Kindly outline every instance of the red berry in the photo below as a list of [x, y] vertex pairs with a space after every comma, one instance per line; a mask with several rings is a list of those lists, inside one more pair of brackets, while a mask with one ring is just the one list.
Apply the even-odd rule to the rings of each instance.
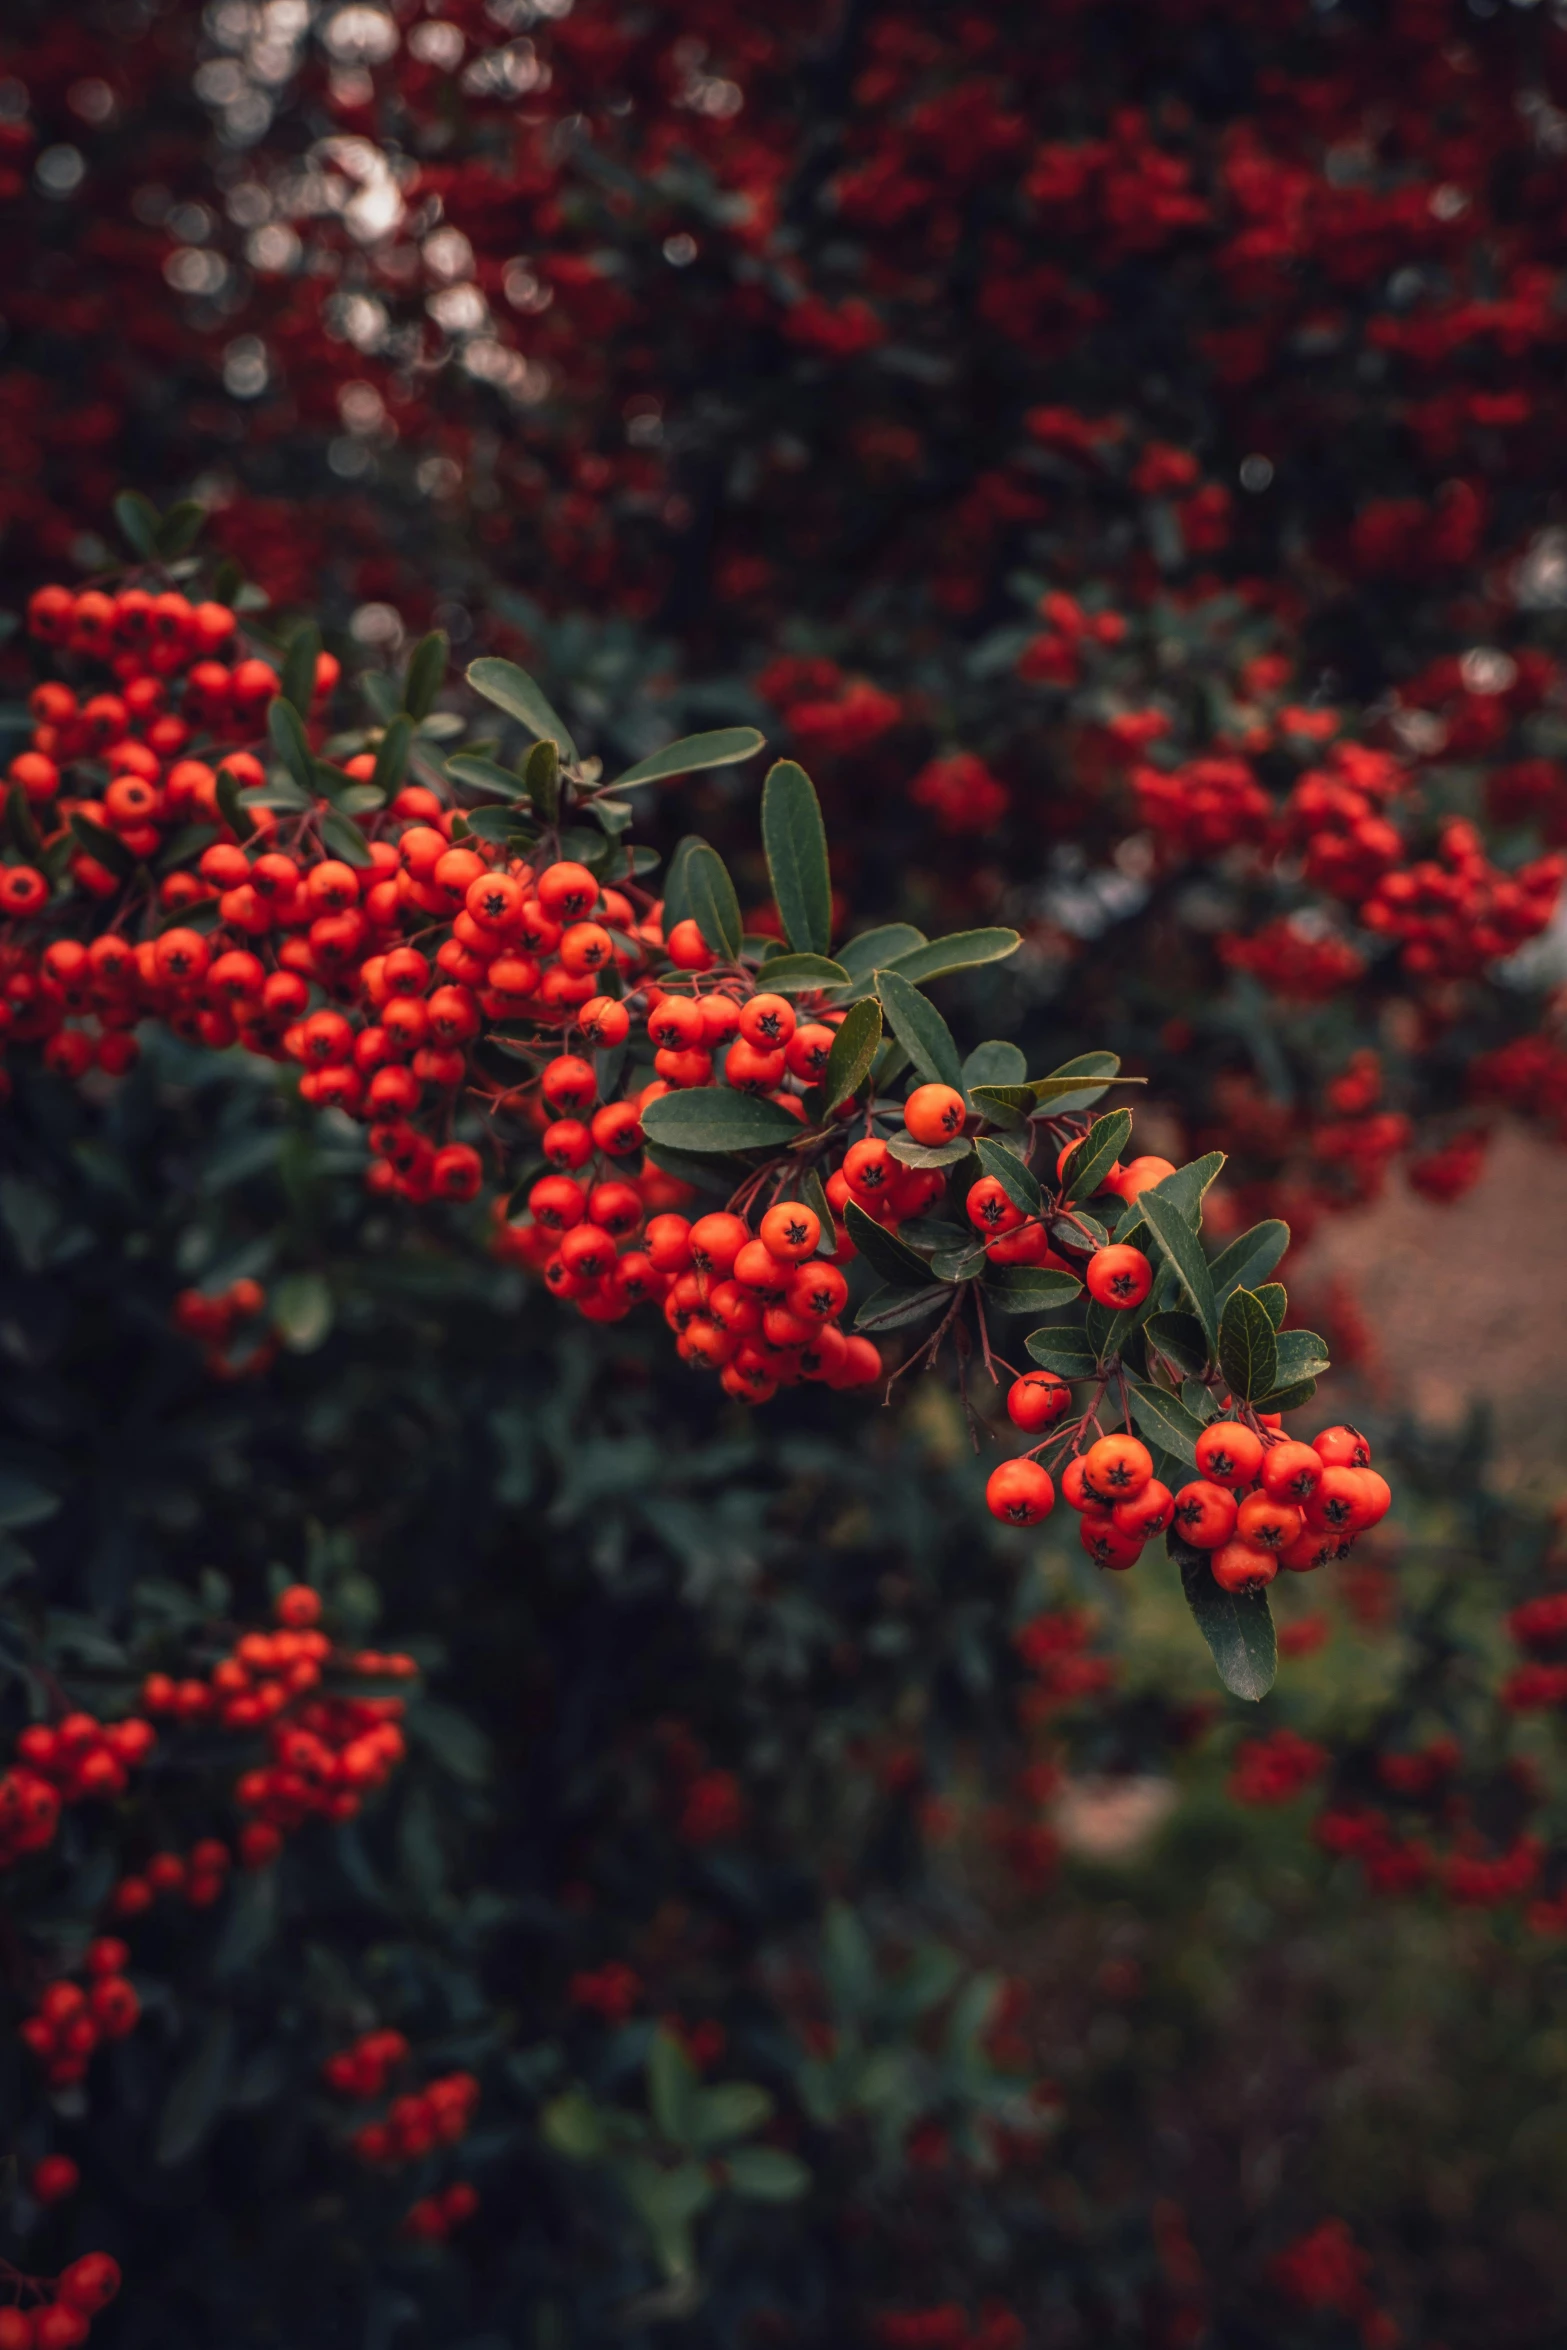
[[1024, 1527], [1039, 1524], [1054, 1507], [1055, 1491], [1052, 1478], [1038, 1463], [1024, 1459], [1016, 1459], [999, 1464], [987, 1481], [986, 1500], [991, 1514], [1004, 1522]]
[[1263, 1448], [1261, 1438], [1245, 1424], [1233, 1420], [1209, 1423], [1197, 1440], [1195, 1450], [1197, 1466], [1205, 1479], [1225, 1487], [1244, 1488], [1253, 1484], [1262, 1466]]
[[1089, 1260], [1084, 1278], [1090, 1294], [1098, 1303], [1114, 1309], [1129, 1310], [1141, 1305], [1147, 1297], [1152, 1286], [1153, 1270], [1150, 1260], [1138, 1249], [1126, 1244], [1111, 1244], [1094, 1251]]
[[1049, 1428], [1065, 1416], [1071, 1405], [1071, 1389], [1067, 1382], [1051, 1371], [1037, 1370], [1025, 1374], [1014, 1382], [1007, 1394], [1007, 1412], [1014, 1425], [1029, 1433], [1038, 1433]]
[[905, 1127], [915, 1141], [930, 1147], [940, 1146], [963, 1134], [967, 1110], [961, 1095], [952, 1087], [938, 1083], [926, 1083], [916, 1088], [909, 1096], [904, 1107]]

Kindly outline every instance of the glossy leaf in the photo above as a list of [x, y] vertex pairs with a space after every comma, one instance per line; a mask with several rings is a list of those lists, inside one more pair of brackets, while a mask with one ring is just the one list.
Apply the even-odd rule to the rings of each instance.
[[331, 808], [322, 812], [319, 818], [319, 828], [322, 840], [331, 855], [357, 867], [368, 868], [374, 864], [368, 843], [357, 824], [339, 809]]
[[292, 633], [284, 653], [280, 674], [281, 697], [303, 718], [309, 713], [314, 699], [317, 665], [322, 647], [320, 630], [313, 621], [302, 622]]
[[1266, 1589], [1237, 1593], [1225, 1592], [1213, 1577], [1209, 1553], [1191, 1547], [1173, 1532], [1166, 1538], [1169, 1551], [1179, 1567], [1186, 1600], [1213, 1657], [1221, 1681], [1232, 1694], [1250, 1702], [1258, 1702], [1272, 1686], [1277, 1672], [1277, 1642]]
[[924, 934], [912, 925], [897, 923], [882, 926], [861, 934], [839, 949], [837, 958], [856, 981], [867, 979], [874, 970], [892, 965], [898, 957], [926, 944]]
[[1143, 1194], [1137, 1203], [1139, 1214], [1155, 1236], [1189, 1300], [1211, 1348], [1216, 1344], [1218, 1321], [1208, 1263], [1195, 1230], [1175, 1202], [1166, 1197], [1162, 1184]]
[[805, 953], [788, 953], [767, 959], [758, 972], [758, 986], [769, 991], [788, 994], [840, 987], [848, 983], [849, 975], [840, 964], [823, 956]]
[[708, 843], [699, 840], [692, 848], [687, 861], [685, 879], [691, 914], [710, 950], [732, 963], [739, 959], [743, 930], [740, 909], [734, 884], [722, 859]]
[[883, 967], [892, 969], [913, 984], [922, 984], [937, 977], [957, 971], [983, 966], [1010, 957], [1021, 943], [1020, 933], [1002, 927], [958, 933], [908, 950]]
[[412, 719], [406, 715], [397, 718], [387, 728], [377, 749], [371, 781], [388, 801], [400, 790], [405, 776], [412, 739]]
[[1195, 1445], [1204, 1423], [1193, 1415], [1179, 1399], [1148, 1383], [1128, 1377], [1127, 1391], [1133, 1418], [1141, 1434], [1152, 1444], [1176, 1456], [1185, 1464], [1196, 1469]]
[[1180, 1311], [1163, 1311], [1152, 1314], [1145, 1326], [1148, 1339], [1181, 1373], [1190, 1376], [1200, 1373], [1208, 1362], [1208, 1352], [1205, 1334], [1193, 1315]]
[[916, 1291], [888, 1284], [878, 1288], [856, 1312], [853, 1323], [856, 1330], [870, 1332], [892, 1329], [923, 1320], [951, 1302], [951, 1289], [937, 1282]]
[[1064, 1162], [1059, 1180], [1062, 1200], [1074, 1203], [1091, 1199], [1126, 1147], [1132, 1129], [1132, 1113], [1123, 1109], [1101, 1116], [1075, 1145]]
[[176, 502], [161, 519], [156, 534], [157, 555], [165, 562], [172, 563], [188, 553], [203, 529], [207, 518], [207, 509], [199, 500], [189, 499]]
[[1308, 1379], [1314, 1381], [1325, 1374], [1331, 1367], [1327, 1343], [1316, 1333], [1308, 1330], [1293, 1329], [1279, 1332], [1276, 1338], [1276, 1365], [1275, 1388], [1282, 1389]]
[[1214, 1152], [1184, 1165], [1153, 1188], [1163, 1200], [1177, 1208], [1194, 1230], [1201, 1229], [1203, 1202], [1207, 1191], [1225, 1164], [1225, 1153]]
[[467, 681], [477, 693], [512, 717], [539, 740], [554, 740], [565, 763], [576, 764], [579, 754], [568, 729], [533, 678], [516, 663], [488, 655], [471, 663], [466, 671]]
[[316, 789], [314, 764], [303, 722], [297, 710], [284, 696], [272, 699], [268, 715], [268, 734], [273, 749], [296, 787], [308, 797], [314, 798]]
[[765, 737], [754, 727], [739, 726], [710, 731], [679, 739], [615, 777], [610, 789], [619, 790], [692, 772], [730, 764], [749, 757], [763, 747]]
[[888, 1149], [901, 1164], [920, 1169], [936, 1168], [952, 1165], [969, 1156], [973, 1146], [961, 1138], [942, 1145], [926, 1145], [918, 1143], [908, 1133], [895, 1133], [888, 1138]]
[[931, 1268], [922, 1257], [878, 1223], [858, 1203], [851, 1200], [845, 1208], [845, 1226], [858, 1251], [885, 1282], [902, 1289], [925, 1288], [931, 1281]]
[[1281, 1282], [1265, 1283], [1252, 1292], [1264, 1308], [1276, 1334], [1280, 1331], [1288, 1304], [1287, 1290]]
[[778, 1150], [801, 1135], [800, 1123], [774, 1102], [725, 1087], [704, 1087], [667, 1094], [647, 1104], [641, 1118], [644, 1131], [650, 1140], [695, 1153], [723, 1153], [764, 1148]]
[[869, 998], [851, 1007], [836, 1033], [821, 1086], [823, 1107], [829, 1114], [843, 1102], [853, 1098], [869, 1073], [882, 1037], [882, 1011], [879, 1001]]
[[70, 832], [81, 849], [119, 879], [127, 879], [135, 870], [135, 859], [116, 833], [77, 811], [70, 818]]
[[422, 639], [410, 658], [403, 688], [402, 709], [415, 724], [430, 715], [446, 674], [450, 653], [449, 639], [443, 630], [433, 630]]
[[1038, 1217], [1044, 1209], [1044, 1200], [1037, 1179], [1015, 1154], [1003, 1145], [989, 1138], [980, 1138], [974, 1147], [984, 1172], [999, 1181], [1014, 1205], [1028, 1218]]
[[788, 944], [797, 951], [826, 955], [831, 945], [832, 923], [831, 887], [826, 836], [817, 795], [809, 778], [796, 762], [787, 760], [776, 763], [767, 775], [762, 797], [761, 828], [771, 885]]
[[1056, 1267], [991, 1267], [984, 1276], [986, 1296], [1006, 1311], [1014, 1313], [1051, 1311], [1065, 1305], [1082, 1292], [1083, 1284], [1077, 1276]]
[[113, 501], [113, 511], [122, 533], [136, 555], [145, 561], [153, 561], [157, 555], [157, 537], [160, 518], [157, 509], [147, 497], [138, 491], [126, 491], [118, 494]]
[[894, 969], [878, 973], [876, 985], [888, 1022], [922, 1079], [961, 1089], [962, 1065], [955, 1041], [944, 1018], [914, 986]]
[[1084, 1333], [1077, 1327], [1063, 1326], [1059, 1328], [1045, 1327], [1030, 1333], [1024, 1341], [1028, 1353], [1037, 1364], [1072, 1380], [1093, 1377], [1097, 1367], [1097, 1359]]
[[974, 1047], [963, 1061], [960, 1074], [962, 1087], [966, 1090], [976, 1085], [1003, 1087], [1024, 1085], [1027, 1079], [1027, 1058], [1019, 1047], [1007, 1040], [987, 1040]]
[[1220, 1367], [1235, 1397], [1248, 1401], [1271, 1391], [1277, 1384], [1277, 1343], [1270, 1316], [1254, 1292], [1238, 1289], [1227, 1302], [1220, 1321], [1217, 1352]]
[[1289, 1244], [1291, 1228], [1281, 1220], [1273, 1219], [1258, 1224], [1229, 1244], [1212, 1263], [1211, 1276], [1217, 1300], [1221, 1306], [1234, 1289], [1263, 1281], [1279, 1262]]
[[684, 2146], [694, 2145], [697, 2110], [698, 2076], [682, 2045], [670, 2032], [660, 2029], [654, 2036], [647, 2067], [649, 2106], [660, 2133], [673, 2144]]

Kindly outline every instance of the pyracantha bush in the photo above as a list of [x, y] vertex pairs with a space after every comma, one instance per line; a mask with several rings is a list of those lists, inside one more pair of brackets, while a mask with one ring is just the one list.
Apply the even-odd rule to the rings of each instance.
[[[953, 1355], [1010, 1384], [1008, 1418], [1037, 1441], [989, 1479], [992, 1514], [1031, 1527], [1055, 1506], [1054, 1463], [1096, 1564], [1130, 1567], [1148, 1538], [1168, 1533], [1192, 1605], [1231, 1686], [1255, 1697], [1274, 1671], [1267, 1582], [1339, 1559], [1390, 1502], [1359, 1437], [1323, 1459], [1281, 1435], [1280, 1414], [1309, 1402], [1328, 1355], [1314, 1332], [1283, 1329], [1285, 1223], [1259, 1223], [1210, 1260], [1200, 1240], [1204, 1197], [1224, 1161], [1129, 1157], [1131, 1110], [1087, 1116], [1120, 1079], [1116, 1054], [1088, 1050], [1040, 1078], [1004, 1039], [961, 1052], [926, 986], [1012, 955], [1019, 936], [999, 927], [930, 940], [908, 923], [873, 927], [836, 948], [828, 843], [814, 786], [794, 761], [771, 768], [759, 809], [776, 936], [747, 934], [727, 866], [699, 835], [681, 840], [656, 897], [645, 885], [660, 859], [630, 839], [635, 791], [754, 754], [754, 729], [686, 737], [606, 782], [525, 670], [493, 657], [471, 664], [467, 683], [533, 741], [520, 767], [438, 704], [448, 647], [432, 633], [399, 679], [365, 671], [369, 726], [329, 733], [337, 667], [308, 625], [269, 664], [228, 603], [190, 599], [164, 571], [200, 520], [125, 497], [120, 519], [149, 561], [114, 590], [43, 587], [30, 599], [28, 628], [62, 672], [34, 689], [32, 741], [9, 764], [2, 956], [8, 1032], [65, 1075], [124, 1072], [149, 1016], [204, 1046], [299, 1066], [299, 1098], [368, 1128], [370, 1190], [416, 1203], [471, 1200], [494, 1182], [495, 1246], [595, 1323], [660, 1306], [681, 1358], [755, 1405], [803, 1378], [844, 1390], [882, 1381], [881, 1335], [920, 1330], [904, 1367]], [[264, 1294], [243, 1278], [212, 1299], [176, 1301], [176, 1322], [211, 1340]], [[1021, 1343], [1042, 1371], [1019, 1377], [991, 1328], [1045, 1313]], [[234, 1711], [261, 1707], [236, 1654]], [[289, 1653], [275, 1695], [320, 1664]]]

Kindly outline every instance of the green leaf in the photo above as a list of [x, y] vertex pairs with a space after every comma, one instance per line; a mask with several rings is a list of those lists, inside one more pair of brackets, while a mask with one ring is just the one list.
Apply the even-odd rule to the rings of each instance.
[[592, 2161], [601, 2157], [608, 2148], [602, 2117], [584, 2090], [575, 2086], [556, 2098], [544, 2108], [540, 2118], [541, 2132], [545, 2140], [556, 2152], [576, 2161]]
[[805, 771], [793, 760], [783, 760], [771, 767], [764, 785], [761, 816], [763, 842], [772, 889], [789, 945], [798, 951], [826, 954], [831, 946], [832, 920], [831, 889], [826, 836], [816, 791]]
[[1331, 1366], [1326, 1342], [1315, 1332], [1292, 1329], [1278, 1333], [1276, 1340], [1277, 1367], [1274, 1385], [1276, 1389], [1286, 1388], [1305, 1380], [1315, 1380], [1328, 1372]]
[[[1049, 1104], [1058, 1114], [1072, 1114], [1092, 1108], [1108, 1089], [1108, 1082], [1117, 1079], [1120, 1066], [1119, 1055], [1100, 1049], [1082, 1054], [1062, 1064], [1032, 1086], [1036, 1101]], [[1086, 1085], [1075, 1081], [1086, 1078], [1105, 1081]]]
[[1166, 1311], [1153, 1314], [1146, 1323], [1147, 1337], [1180, 1373], [1193, 1377], [1205, 1369], [1208, 1361], [1208, 1349], [1204, 1332], [1195, 1317], [1180, 1311]]
[[286, 697], [280, 695], [271, 701], [268, 716], [268, 733], [273, 748], [295, 785], [310, 798], [316, 797], [315, 767], [304, 726], [298, 711]]
[[857, 1250], [884, 1281], [899, 1289], [924, 1289], [931, 1281], [931, 1268], [922, 1257], [871, 1217], [858, 1203], [851, 1200], [845, 1207], [845, 1227]]
[[642, 1114], [642, 1126], [650, 1141], [693, 1153], [723, 1153], [761, 1149], [778, 1150], [799, 1137], [802, 1128], [792, 1115], [773, 1102], [722, 1086], [694, 1088], [665, 1095], [648, 1104]]
[[322, 648], [321, 632], [313, 621], [304, 621], [294, 630], [289, 639], [280, 672], [282, 698], [302, 717], [308, 714], [314, 697], [317, 660]]
[[833, 2007], [848, 2020], [868, 2015], [877, 1995], [877, 1976], [874, 1952], [868, 1935], [856, 1912], [840, 1899], [830, 1905], [823, 1930], [823, 1970]]
[[874, 970], [889, 967], [898, 957], [926, 944], [924, 934], [912, 925], [897, 923], [882, 926], [859, 935], [839, 950], [838, 958], [856, 982], [867, 978]]
[[906, 1133], [895, 1133], [888, 1138], [888, 1150], [902, 1164], [921, 1170], [952, 1165], [969, 1156], [973, 1147], [969, 1142], [961, 1138], [945, 1144], [933, 1146], [918, 1143]]
[[121, 880], [128, 878], [135, 870], [135, 860], [117, 834], [77, 811], [71, 816], [70, 831], [82, 850]]
[[1204, 1426], [1179, 1399], [1148, 1383], [1128, 1377], [1126, 1384], [1132, 1415], [1142, 1435], [1152, 1444], [1175, 1456], [1189, 1466], [1196, 1468], [1195, 1444]]
[[6, 811], [8, 831], [13, 842], [27, 862], [36, 864], [43, 857], [43, 842], [25, 790], [15, 785], [6, 793]]
[[515, 663], [496, 657], [485, 657], [472, 662], [466, 671], [467, 681], [480, 695], [515, 719], [539, 740], [554, 740], [565, 763], [576, 764], [579, 754], [568, 730], [532, 677]]
[[698, 2091], [695, 2097], [691, 2141], [699, 2152], [710, 2152], [756, 2133], [773, 2117], [774, 2099], [764, 2087], [750, 2082], [733, 2082]]
[[529, 816], [524, 816], [516, 807], [488, 805], [463, 811], [463, 821], [469, 833], [490, 843], [503, 845], [509, 841], [524, 847], [532, 844], [538, 836]]
[[403, 688], [402, 707], [409, 718], [416, 723], [430, 715], [445, 676], [450, 654], [449, 639], [444, 631], [436, 630], [426, 635], [415, 649], [410, 659]]
[[1044, 1200], [1038, 1183], [1032, 1173], [1010, 1149], [988, 1138], [980, 1138], [973, 1147], [985, 1172], [999, 1181], [1014, 1205], [1029, 1219], [1040, 1216], [1044, 1208]]
[[1213, 1577], [1209, 1553], [1193, 1548], [1172, 1531], [1167, 1537], [1167, 1548], [1179, 1567], [1186, 1599], [1213, 1657], [1221, 1681], [1232, 1694], [1251, 1702], [1259, 1701], [1273, 1685], [1277, 1670], [1277, 1643], [1266, 1589], [1234, 1593], [1224, 1592]]
[[1266, 1283], [1252, 1292], [1263, 1306], [1275, 1333], [1280, 1331], [1288, 1303], [1287, 1291], [1283, 1283]]
[[1093, 1377], [1098, 1361], [1084, 1333], [1076, 1327], [1063, 1326], [1057, 1328], [1045, 1327], [1030, 1333], [1025, 1340], [1026, 1349], [1036, 1363], [1071, 1380]]
[[618, 790], [700, 770], [730, 764], [749, 757], [763, 747], [765, 737], [753, 727], [739, 726], [710, 731], [679, 739], [641, 761], [614, 779], [610, 789]]
[[930, 1269], [942, 1283], [959, 1284], [977, 1277], [985, 1270], [988, 1260], [984, 1244], [971, 1236], [956, 1246], [936, 1249], [930, 1260]]
[[670, 2279], [687, 2276], [694, 2265], [691, 2224], [713, 2199], [714, 2187], [705, 2169], [691, 2162], [666, 2170], [640, 2158], [625, 2163], [622, 2175], [630, 2201], [647, 2230], [660, 2264]]
[[319, 1274], [302, 1272], [289, 1275], [276, 1285], [270, 1300], [271, 1318], [286, 1346], [295, 1353], [314, 1352], [328, 1337], [333, 1323], [333, 1302], [330, 1288]]
[[882, 1037], [882, 1007], [876, 999], [869, 998], [851, 1007], [836, 1033], [821, 1086], [823, 1110], [828, 1114], [855, 1095], [869, 1073]]
[[1091, 1199], [1126, 1147], [1132, 1129], [1132, 1112], [1123, 1109], [1106, 1114], [1095, 1121], [1087, 1133], [1074, 1146], [1063, 1165], [1060, 1178], [1061, 1200], [1075, 1203]]
[[204, 2142], [223, 2105], [229, 2082], [233, 2043], [233, 2017], [225, 2008], [212, 2013], [193, 2053], [174, 2080], [161, 2112], [154, 2143], [154, 2158], [159, 2167], [172, 2168], [195, 2154]]
[[385, 793], [372, 781], [351, 781], [338, 797], [336, 803], [342, 813], [351, 817], [377, 812], [385, 806]]
[[911, 1293], [907, 1288], [891, 1285], [879, 1287], [859, 1308], [854, 1319], [855, 1330], [871, 1332], [893, 1329], [925, 1319], [951, 1302], [951, 1289], [939, 1282]]
[[113, 508], [116, 520], [124, 536], [136, 554], [146, 561], [155, 560], [157, 555], [157, 537], [160, 519], [157, 508], [139, 491], [125, 491], [114, 497]]
[[523, 777], [509, 770], [490, 758], [466, 752], [458, 752], [445, 761], [445, 773], [451, 781], [510, 802], [520, 801], [527, 796], [527, 786]]
[[1315, 1378], [1308, 1378], [1276, 1389], [1258, 1400], [1258, 1408], [1273, 1413], [1283, 1413], [1297, 1408], [1312, 1398], [1316, 1393], [1317, 1383]]
[[1005, 1311], [1015, 1313], [1048, 1311], [1065, 1305], [1082, 1292], [1083, 1283], [1074, 1275], [1054, 1267], [993, 1267], [984, 1277], [986, 1295]]
[[373, 865], [374, 860], [367, 842], [357, 823], [337, 808], [328, 808], [319, 814], [318, 827], [323, 844], [332, 855], [353, 866], [367, 868]]
[[876, 974], [876, 987], [888, 1021], [917, 1071], [924, 1079], [959, 1089], [962, 1081], [962, 1066], [955, 1042], [944, 1018], [910, 982], [896, 971], [886, 970]]
[[1153, 1188], [1161, 1199], [1177, 1208], [1194, 1231], [1200, 1230], [1203, 1218], [1203, 1202], [1209, 1188], [1225, 1164], [1225, 1153], [1214, 1152], [1185, 1164]]
[[1195, 1230], [1174, 1200], [1165, 1197], [1165, 1185], [1159, 1185], [1142, 1194], [1137, 1204], [1139, 1215], [1155, 1236], [1188, 1297], [1212, 1349], [1217, 1341], [1217, 1315], [1208, 1264]]
[[692, 847], [684, 870], [691, 913], [709, 949], [731, 963], [739, 960], [743, 929], [738, 899], [732, 880], [722, 859], [705, 841], [698, 841]]
[[697, 2075], [682, 2045], [668, 2032], [661, 2028], [654, 2036], [647, 2067], [649, 2107], [661, 2135], [676, 2146], [689, 2147], [695, 2145]]
[[387, 728], [377, 749], [371, 782], [387, 801], [401, 789], [406, 771], [412, 738], [413, 719], [406, 714], [395, 719]]
[[1006, 1040], [988, 1040], [976, 1046], [962, 1063], [961, 1084], [965, 1091], [976, 1085], [1003, 1087], [1023, 1085], [1028, 1077], [1026, 1057], [1018, 1046]]
[[805, 2195], [811, 2183], [811, 2173], [798, 2158], [782, 2149], [769, 2146], [739, 2148], [726, 2159], [728, 2182], [734, 2192], [748, 2200], [775, 2203], [796, 2201]]
[[1234, 1289], [1253, 1286], [1272, 1272], [1289, 1245], [1290, 1229], [1287, 1223], [1273, 1219], [1258, 1224], [1229, 1244], [1212, 1263], [1211, 1276], [1217, 1300], [1222, 1305]]
[[839, 987], [848, 983], [849, 975], [840, 964], [820, 955], [788, 953], [768, 958], [758, 971], [758, 984], [768, 990], [787, 994]]
[[185, 555], [194, 544], [207, 519], [207, 509], [197, 500], [178, 501], [163, 517], [156, 532], [156, 552], [163, 561], [172, 562]]
[[524, 778], [526, 793], [535, 812], [546, 826], [553, 825], [558, 818], [560, 801], [560, 752], [553, 738], [547, 738], [534, 746], [525, 763]]
[[916, 986], [950, 972], [983, 966], [1010, 957], [1021, 943], [1020, 933], [1004, 928], [991, 928], [958, 933], [909, 950], [881, 968], [890, 968]]
[[1249, 1401], [1277, 1386], [1277, 1344], [1272, 1322], [1263, 1304], [1253, 1292], [1239, 1288], [1225, 1304], [1218, 1332], [1218, 1361], [1234, 1397]]
[[231, 770], [220, 766], [215, 777], [215, 795], [220, 812], [237, 841], [243, 842], [249, 839], [255, 828], [251, 813], [241, 798], [241, 785]]

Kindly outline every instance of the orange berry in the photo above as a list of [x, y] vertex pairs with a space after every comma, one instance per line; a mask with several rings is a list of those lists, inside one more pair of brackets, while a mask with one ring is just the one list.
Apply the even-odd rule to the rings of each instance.
[[915, 1088], [904, 1105], [905, 1127], [914, 1141], [934, 1148], [962, 1135], [966, 1117], [966, 1109], [961, 1095], [952, 1087], [938, 1083], [927, 1083]]

